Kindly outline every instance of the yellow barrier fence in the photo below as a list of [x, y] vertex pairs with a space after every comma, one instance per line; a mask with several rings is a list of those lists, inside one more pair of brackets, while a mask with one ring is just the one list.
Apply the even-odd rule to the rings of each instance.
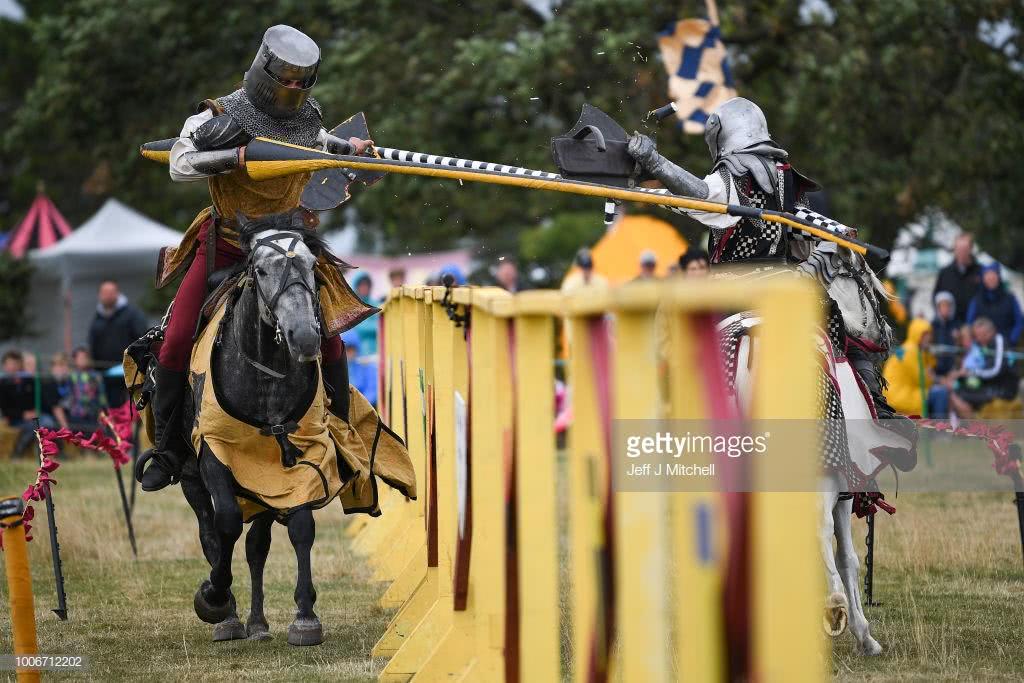
[[[394, 289], [384, 309], [382, 329], [382, 409], [391, 426], [407, 440], [424, 496], [412, 502], [391, 493], [381, 522], [350, 527], [354, 549], [374, 568], [375, 578], [391, 582], [379, 603], [398, 610], [372, 654], [388, 658], [381, 681], [594, 681], [721, 681], [737, 675], [763, 681], [811, 681], [825, 678], [827, 649], [821, 627], [824, 590], [817, 540], [817, 502], [814, 493], [695, 493], [611, 492], [611, 425], [618, 419], [702, 419], [727, 417], [731, 404], [723, 394], [715, 322], [722, 312], [750, 309], [758, 312], [757, 357], [772, 361], [755, 363], [752, 418], [811, 418], [815, 409], [815, 330], [820, 312], [808, 285], [794, 280], [751, 285], [739, 281], [640, 283], [605, 291], [507, 293], [493, 288], [453, 288], [411, 287]], [[568, 324], [572, 342], [565, 374], [573, 412], [566, 451], [556, 450], [555, 421], [556, 327]], [[798, 443], [791, 450], [806, 457], [808, 471], [820, 464], [814, 449]], [[745, 474], [758, 481], [761, 464]]]

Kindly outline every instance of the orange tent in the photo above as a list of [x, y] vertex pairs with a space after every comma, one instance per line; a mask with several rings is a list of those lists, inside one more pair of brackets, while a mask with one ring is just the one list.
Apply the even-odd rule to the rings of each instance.
[[[604, 235], [591, 249], [595, 272], [605, 277], [610, 285], [620, 285], [633, 279], [640, 273], [640, 259], [643, 252], [649, 250], [657, 256], [656, 274], [662, 277], [667, 275], [669, 266], [678, 262], [678, 257], [688, 249], [688, 241], [677, 232], [675, 227], [663, 220], [647, 215], [620, 215]], [[566, 277], [579, 270], [574, 265], [566, 275]]]

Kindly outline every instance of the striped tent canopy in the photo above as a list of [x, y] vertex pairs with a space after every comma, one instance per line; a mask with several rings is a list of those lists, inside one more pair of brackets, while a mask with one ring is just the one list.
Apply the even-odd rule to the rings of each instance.
[[47, 249], [72, 232], [67, 222], [50, 198], [40, 189], [24, 219], [8, 236], [6, 248], [15, 258], [23, 258], [30, 249]]

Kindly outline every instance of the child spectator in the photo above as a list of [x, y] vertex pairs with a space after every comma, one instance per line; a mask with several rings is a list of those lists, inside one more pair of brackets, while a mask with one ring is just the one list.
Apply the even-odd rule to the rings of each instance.
[[899, 413], [910, 416], [923, 414], [932, 378], [932, 370], [936, 361], [928, 349], [931, 342], [931, 325], [927, 320], [916, 318], [909, 323], [906, 341], [886, 360], [883, 370], [886, 401]]
[[[57, 423], [51, 412], [54, 408], [55, 396], [39, 382], [34, 374], [26, 371], [23, 354], [15, 350], [9, 350], [2, 356], [2, 367], [3, 373], [0, 377], [0, 414], [4, 422], [19, 432], [11, 456], [15, 457], [27, 448], [35, 438], [36, 419], [40, 427], [55, 429]], [[40, 408], [37, 412], [37, 401]]]
[[108, 407], [102, 376], [93, 369], [91, 356], [85, 347], [78, 347], [72, 354], [74, 368], [69, 371], [65, 396], [62, 402], [70, 428], [74, 431], [92, 432], [98, 425], [99, 413]]

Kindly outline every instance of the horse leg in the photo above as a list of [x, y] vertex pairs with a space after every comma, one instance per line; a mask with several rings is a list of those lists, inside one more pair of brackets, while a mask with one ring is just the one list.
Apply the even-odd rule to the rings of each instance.
[[288, 516], [287, 523], [289, 538], [295, 550], [297, 562], [297, 582], [294, 596], [297, 608], [296, 618], [288, 628], [288, 643], [292, 645], [320, 645], [323, 641], [322, 626], [312, 607], [316, 600], [316, 592], [313, 586], [311, 572], [310, 555], [315, 536], [315, 524], [312, 511], [309, 507], [301, 507]]
[[846, 630], [848, 622], [848, 602], [842, 581], [836, 565], [836, 557], [833, 549], [834, 521], [833, 511], [837, 503], [839, 495], [834, 482], [830, 482], [819, 498], [822, 506], [821, 513], [820, 540], [823, 563], [825, 568], [828, 595], [825, 607], [823, 626], [826, 634], [834, 637], [840, 635]]
[[274, 520], [274, 514], [268, 512], [255, 517], [246, 536], [246, 557], [250, 571], [252, 592], [250, 613], [245, 628], [247, 636], [250, 640], [269, 640], [271, 637], [268, 623], [264, 614], [264, 590], [263, 583], [265, 563], [268, 557], [271, 544], [271, 530]]
[[883, 648], [870, 634], [869, 625], [863, 610], [859, 587], [859, 558], [854, 547], [852, 535], [852, 500], [846, 500], [838, 503], [834, 510], [835, 532], [837, 543], [837, 564], [849, 599], [850, 611], [850, 629], [856, 640], [859, 652], [868, 655], [879, 655]]
[[231, 565], [234, 546], [242, 532], [242, 514], [233, 494], [233, 478], [229, 470], [204, 446], [200, 461], [200, 469], [203, 481], [212, 498], [214, 513], [214, 526], [219, 548], [216, 560], [212, 565], [209, 579], [202, 584], [195, 594], [194, 606], [198, 617], [208, 623], [217, 624], [229, 618], [234, 612], [234, 597], [230, 589], [232, 581]]
[[214, 511], [211, 497], [200, 479], [197, 470], [194, 477], [187, 474], [188, 466], [185, 467], [181, 481], [182, 492], [197, 518], [200, 542], [206, 560], [212, 567], [215, 563], [219, 553], [218, 540], [214, 523]]

